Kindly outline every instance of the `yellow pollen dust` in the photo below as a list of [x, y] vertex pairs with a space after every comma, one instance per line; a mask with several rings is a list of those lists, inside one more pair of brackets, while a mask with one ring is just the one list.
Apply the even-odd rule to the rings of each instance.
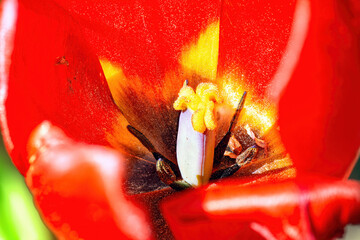
[[213, 130], [216, 128], [215, 107], [215, 103], [221, 103], [222, 99], [219, 93], [218, 88], [215, 84], [211, 83], [200, 83], [196, 89], [196, 93], [189, 85], [188, 87], [185, 80], [184, 86], [180, 89], [177, 100], [174, 102], [173, 106], [175, 110], [185, 110], [189, 108], [193, 111], [192, 119], [191, 119], [194, 130], [203, 133], [207, 130]]

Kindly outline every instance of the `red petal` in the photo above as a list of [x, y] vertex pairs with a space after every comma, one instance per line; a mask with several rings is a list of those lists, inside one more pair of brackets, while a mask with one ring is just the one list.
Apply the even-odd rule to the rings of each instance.
[[17, 16], [17, 0], [7, 0], [1, 2], [0, 7], [0, 13], [1, 11], [0, 20], [0, 38], [2, 42], [0, 46], [0, 88], [1, 92], [0, 97], [0, 106], [1, 104], [0, 113], [0, 118], [2, 134], [5, 144], [9, 149], [13, 148], [11, 140], [9, 135], [7, 123], [5, 116], [6, 112], [4, 105], [6, 100], [7, 84], [9, 72], [11, 61], [11, 56], [14, 45], [15, 28]]
[[[279, 108], [280, 128], [282, 139], [298, 170], [299, 174], [306, 172], [315, 172], [340, 177], [348, 174], [356, 157], [360, 144], [360, 129], [359, 120], [360, 102], [358, 98], [358, 92], [360, 88], [360, 6], [358, 1], [333, 1], [324, 4], [320, 1], [299, 1], [299, 8], [302, 7], [302, 14], [299, 18], [299, 25], [293, 30], [295, 34], [303, 32], [305, 39], [301, 52], [297, 55], [295, 50], [299, 44], [289, 48], [289, 58], [285, 59], [284, 64], [289, 66], [293, 64], [292, 60], [296, 59], [297, 63], [293, 72], [289, 73], [291, 78], [280, 100]], [[276, 79], [274, 84], [285, 85], [288, 78], [280, 72], [280, 77]], [[311, 17], [307, 23], [307, 16]]]
[[143, 211], [126, 199], [122, 191], [122, 175], [124, 174], [123, 157], [113, 150], [99, 146], [76, 143], [66, 137], [62, 131], [45, 121], [38, 129], [31, 138], [30, 144], [31, 160], [31, 166], [26, 177], [26, 181], [45, 220], [59, 238], [74, 239], [151, 239], [151, 232], [149, 224]]
[[185, 44], [191, 42], [194, 38], [198, 37], [199, 32], [210, 23], [217, 19], [219, 10], [219, 1], [204, 0], [199, 3], [189, 0], [182, 0], [154, 2], [144, 0], [138, 1], [116, 1], [112, 0], [92, 1], [55, 1], [62, 6], [85, 28], [88, 39], [96, 50], [99, 57], [104, 57], [113, 62], [119, 63], [124, 71], [126, 76], [135, 76], [146, 82], [150, 81], [160, 82], [166, 72], [171, 69], [178, 68], [179, 55]]
[[[178, 113], [171, 107], [185, 79], [193, 76], [186, 76], [180, 64], [181, 53], [188, 45], [196, 41], [200, 34], [210, 24], [219, 19], [220, 1], [206, 1], [201, 2], [187, 1], [165, 1], [161, 2], [139, 1], [134, 2], [124, 1], [98, 1], [85, 6], [81, 4], [73, 5], [69, 4], [64, 7], [77, 19], [81, 19], [81, 24], [85, 27], [87, 37], [99, 56], [107, 58], [121, 68], [122, 74], [115, 77], [114, 84], [110, 84], [115, 101], [130, 124], [141, 131], [155, 145], [156, 149], [168, 158], [176, 162], [175, 151]], [[190, 80], [194, 85], [196, 80]]]
[[164, 203], [163, 211], [172, 231], [177, 239], [236, 239], [240, 238], [249, 239], [328, 239], [340, 235], [345, 225], [349, 223], [360, 223], [360, 186], [358, 182], [315, 179], [307, 179], [302, 181], [252, 185], [244, 187], [238, 182], [230, 182], [213, 185], [177, 196], [170, 201]]
[[[120, 119], [120, 112], [114, 103], [100, 65], [97, 56], [90, 51], [82, 36], [78, 26], [73, 21], [62, 9], [50, 2], [45, 3], [22, 1], [19, 5], [17, 11], [18, 18], [16, 27], [15, 40], [10, 69], [6, 68], [10, 60], [7, 55], [1, 57], [5, 59], [5, 76], [1, 75], [2, 105], [6, 112], [2, 112], [2, 123], [6, 139], [10, 140], [7, 145], [13, 161], [24, 175], [28, 167], [25, 148], [30, 132], [40, 123], [44, 120], [49, 120], [66, 131], [68, 135], [77, 140], [104, 145], [117, 145], [121, 139], [128, 139], [119, 127], [122, 123]], [[11, 46], [11, 41], [6, 41], [6, 47]], [[9, 33], [5, 33], [8, 38], [12, 37]], [[123, 138], [117, 138], [120, 133]]]
[[246, 90], [254, 90], [258, 95], [263, 93], [277, 68], [287, 43], [292, 22], [294, 7], [294, 1], [285, 0], [269, 1], [251, 1], [243, 0], [241, 1], [223, 1], [220, 26], [219, 60], [218, 71], [218, 76], [229, 75], [234, 75], [233, 79], [237, 84], [246, 85]]

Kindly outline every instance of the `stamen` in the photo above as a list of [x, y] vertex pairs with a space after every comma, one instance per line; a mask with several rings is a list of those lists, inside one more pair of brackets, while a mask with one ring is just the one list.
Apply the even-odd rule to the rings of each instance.
[[215, 150], [214, 164], [217, 166], [220, 162], [223, 157], [227, 146], [228, 146], [229, 140], [235, 127], [237, 122], [240, 115], [240, 113], [243, 108], [247, 94], [247, 92], [244, 92], [239, 102], [236, 110], [234, 115], [232, 119], [228, 130], [226, 134], [222, 139], [217, 146]]
[[215, 107], [215, 103], [221, 103], [222, 99], [216, 85], [212, 83], [200, 83], [197, 87], [195, 92], [191, 87], [187, 85], [187, 81], [185, 81], [183, 86], [180, 90], [178, 99], [174, 102], [173, 106], [175, 110], [179, 110], [183, 111], [190, 108], [193, 112], [192, 119], [192, 123], [194, 130], [198, 132], [203, 133], [207, 130], [213, 130], [216, 128]]
[[265, 148], [265, 150], [267, 146], [265, 141], [261, 139], [256, 137], [254, 132], [253, 132], [248, 124], [246, 124], [244, 128], [246, 129], [248, 135], [255, 141], [256, 145], [262, 148]]

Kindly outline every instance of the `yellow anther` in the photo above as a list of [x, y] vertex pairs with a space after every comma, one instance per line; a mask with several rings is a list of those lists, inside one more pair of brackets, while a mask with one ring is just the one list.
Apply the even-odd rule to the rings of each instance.
[[201, 83], [196, 87], [196, 94], [193, 89], [185, 84], [184, 85], [179, 92], [179, 98], [175, 101], [173, 106], [175, 110], [185, 110], [189, 107], [194, 112], [192, 118], [192, 123], [194, 130], [203, 133], [207, 130], [213, 130], [216, 128], [215, 107], [215, 103], [221, 103], [222, 99], [219, 93], [218, 89], [216, 85], [212, 83]]

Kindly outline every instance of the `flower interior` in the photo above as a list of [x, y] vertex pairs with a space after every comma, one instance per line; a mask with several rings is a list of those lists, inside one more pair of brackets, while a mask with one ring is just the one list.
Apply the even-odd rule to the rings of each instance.
[[[180, 74], [171, 72], [166, 75], [164, 84], [169, 86], [166, 91], [161, 93], [168, 103], [166, 107], [176, 118], [179, 123], [175, 122], [177, 143], [169, 141], [168, 149], [176, 149], [176, 158], [158, 149], [156, 149], [179, 167], [183, 179], [194, 187], [208, 183], [212, 173], [219, 169], [224, 169], [234, 164], [237, 158], [249, 148], [255, 146], [259, 150], [255, 158], [242, 165], [240, 170], [235, 173], [236, 177], [262, 176], [266, 173], [268, 174], [282, 172], [284, 178], [295, 177], [295, 171], [290, 158], [286, 153], [279, 136], [277, 124], [277, 111], [275, 104], [260, 94], [251, 86], [246, 83], [246, 78], [243, 74], [225, 73], [217, 77], [213, 70], [217, 63], [217, 54], [213, 52], [218, 50], [218, 23], [213, 23], [199, 36], [198, 40], [186, 47], [181, 56], [181, 74], [184, 79], [173, 79]], [[132, 89], [122, 89], [118, 88], [129, 80], [125, 76], [121, 67], [106, 59], [100, 59], [101, 64], [111, 92], [115, 102], [126, 117], [126, 109], [122, 109], [122, 94], [129, 94]], [[242, 96], [245, 91], [247, 92], [246, 102], [234, 129], [231, 135], [230, 143], [220, 164], [213, 168], [214, 149], [226, 134], [231, 122], [231, 119]], [[127, 189], [131, 193], [148, 192], [149, 187], [142, 187], [135, 183], [141, 178], [138, 171], [131, 164]], [[148, 166], [153, 169], [141, 173], [146, 179], [140, 181], [142, 186], [148, 182], [147, 178], [154, 177], [155, 173], [154, 166]], [[157, 190], [167, 186], [162, 183], [149, 181], [152, 185], [151, 190]], [[135, 89], [142, 92], [145, 99], [152, 99], [148, 92], [140, 90], [145, 86], [137, 85]], [[131, 119], [122, 119], [122, 125], [131, 125]], [[235, 148], [230, 145], [235, 142], [237, 146], [234, 153]], [[151, 139], [152, 144], [156, 145], [156, 139]], [[155, 129], [164, 126], [151, 126]], [[149, 106], [157, 104], [149, 102]], [[148, 139], [147, 133], [142, 133]], [[179, 85], [180, 80], [185, 83]], [[149, 165], [155, 165], [154, 161]], [[166, 131], [165, 127], [162, 131]]]

